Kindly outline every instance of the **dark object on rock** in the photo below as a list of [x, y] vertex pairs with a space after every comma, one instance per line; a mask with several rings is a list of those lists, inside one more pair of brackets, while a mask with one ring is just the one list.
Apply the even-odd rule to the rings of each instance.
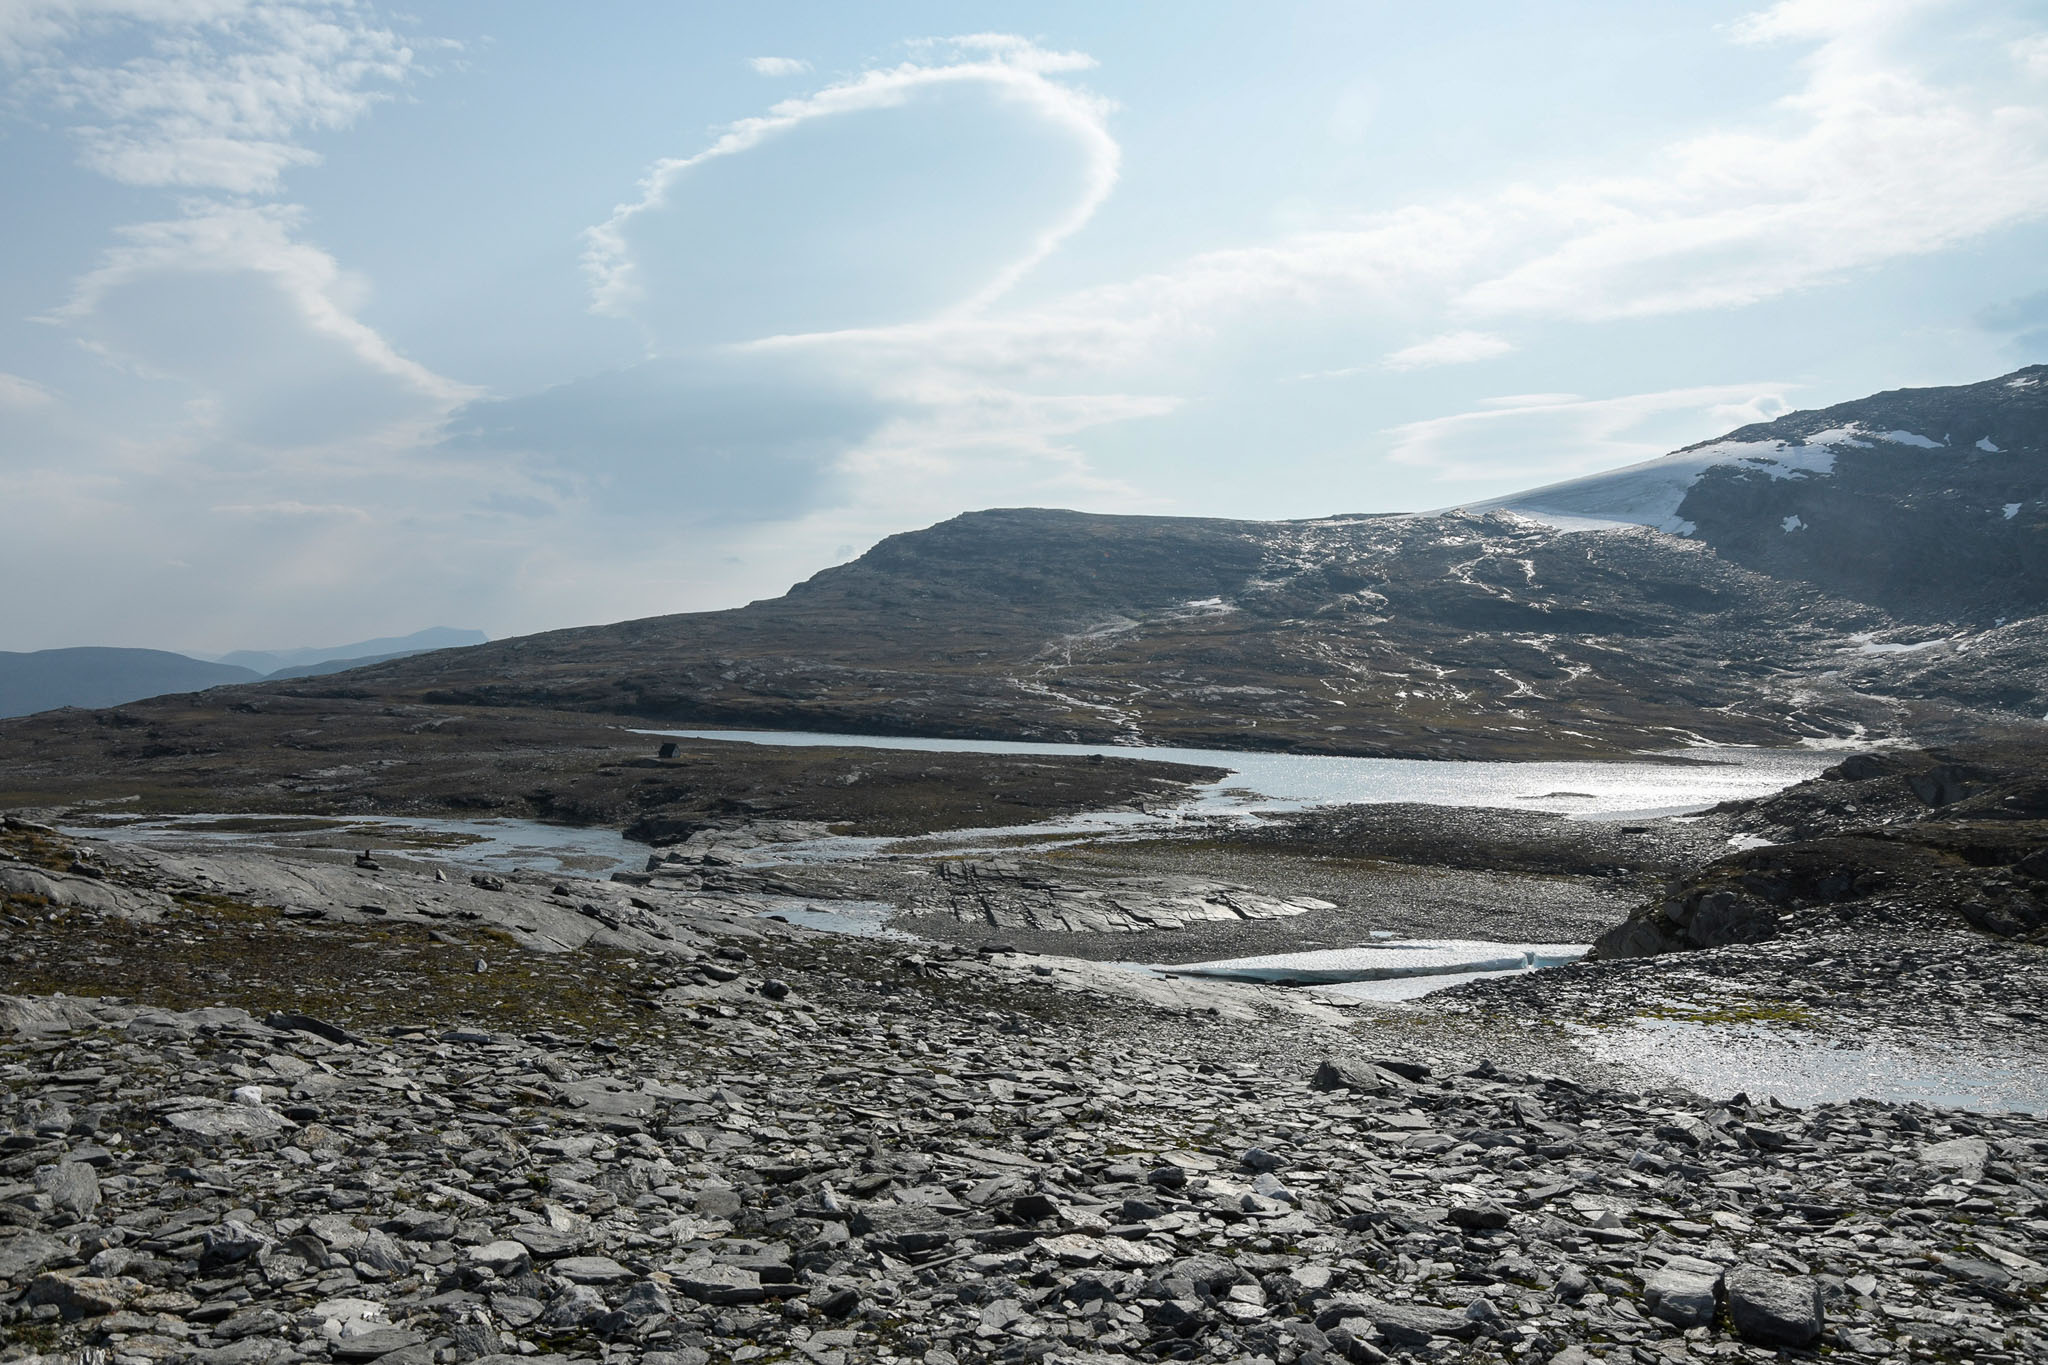
[[1015, 1199], [1011, 1205], [1011, 1213], [1019, 1223], [1035, 1223], [1054, 1217], [1058, 1214], [1058, 1206], [1054, 1200], [1042, 1193], [1034, 1192]]
[[779, 1001], [788, 997], [790, 993], [790, 988], [787, 982], [777, 978], [770, 978], [763, 981], [760, 987], [760, 993], [764, 998], [774, 1001]]
[[673, 759], [679, 756], [680, 750], [679, 744], [673, 741], [661, 743], [657, 756], [662, 759]]
[[1915, 796], [1930, 807], [1943, 807], [1965, 799], [1970, 793], [1976, 774], [1956, 765], [1944, 764], [1908, 776], [1908, 784]]
[[359, 1037], [342, 1027], [306, 1014], [289, 1012], [278, 1012], [265, 1016], [262, 1023], [274, 1029], [307, 1033], [335, 1043], [353, 1043], [361, 1041]]
[[1902, 765], [1897, 761], [1876, 753], [1866, 753], [1851, 756], [1820, 774], [1822, 780], [1860, 782], [1869, 781], [1901, 771]]
[[1431, 1068], [1425, 1064], [1403, 1059], [1381, 1057], [1374, 1059], [1373, 1064], [1380, 1069], [1394, 1074], [1409, 1081], [1419, 1083], [1427, 1079], [1431, 1073]]
[[505, 882], [500, 878], [494, 875], [486, 873], [475, 873], [469, 879], [471, 885], [487, 891], [500, 892], [505, 891]]
[[1357, 1064], [1325, 1060], [1318, 1067], [1312, 1079], [1313, 1088], [1326, 1092], [1343, 1090], [1376, 1095], [1404, 1089], [1410, 1082], [1407, 1078], [1374, 1064]]
[[1454, 1205], [1448, 1215], [1452, 1223], [1469, 1231], [1490, 1231], [1507, 1227], [1510, 1220], [1509, 1210], [1489, 1201]]

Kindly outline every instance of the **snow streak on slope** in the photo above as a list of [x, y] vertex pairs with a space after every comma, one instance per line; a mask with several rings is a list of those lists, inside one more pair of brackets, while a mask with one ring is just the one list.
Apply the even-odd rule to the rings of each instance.
[[1880, 442], [1934, 449], [1942, 443], [1908, 431], [1867, 432], [1853, 424], [1820, 432], [1797, 444], [1784, 441], [1723, 441], [1679, 452], [1647, 462], [1466, 506], [1468, 512], [1508, 511], [1565, 531], [1612, 529], [1621, 526], [1645, 526], [1680, 536], [1693, 534], [1695, 526], [1678, 514], [1687, 494], [1707, 469], [1725, 466], [1741, 466], [1774, 479], [1807, 478], [1832, 474], [1838, 452], [1844, 448], [1869, 449]]

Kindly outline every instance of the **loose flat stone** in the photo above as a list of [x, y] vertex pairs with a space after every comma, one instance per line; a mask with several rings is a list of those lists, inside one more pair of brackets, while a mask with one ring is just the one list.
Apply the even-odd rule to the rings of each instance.
[[371, 1331], [362, 1335], [344, 1338], [332, 1344], [330, 1351], [335, 1359], [348, 1362], [359, 1362], [376, 1360], [402, 1349], [423, 1344], [426, 1338], [416, 1333], [394, 1328]]
[[90, 1317], [104, 1316], [117, 1311], [143, 1287], [132, 1280], [54, 1273], [45, 1273], [37, 1277], [28, 1288], [27, 1301], [30, 1305], [52, 1305], [68, 1314]]
[[176, 1110], [166, 1115], [164, 1120], [171, 1126], [200, 1140], [211, 1141], [239, 1138], [271, 1138], [298, 1125], [271, 1110], [247, 1106], [218, 1104], [214, 1106]]
[[1963, 1137], [1924, 1146], [1920, 1151], [1918, 1159], [1922, 1165], [1947, 1174], [1957, 1179], [1973, 1183], [1981, 1179], [1990, 1154], [1989, 1145], [1980, 1137]]
[[472, 1248], [467, 1257], [473, 1265], [504, 1275], [513, 1274], [530, 1263], [531, 1256], [528, 1248], [518, 1241], [498, 1240]]
[[68, 1258], [72, 1253], [71, 1247], [56, 1238], [40, 1232], [16, 1230], [0, 1238], [0, 1279], [21, 1281], [50, 1265]]
[[530, 1226], [522, 1226], [511, 1231], [510, 1238], [526, 1247], [538, 1259], [549, 1259], [565, 1256], [586, 1246], [590, 1238], [584, 1234]]
[[754, 1271], [731, 1265], [711, 1265], [672, 1273], [672, 1285], [679, 1293], [702, 1302], [714, 1304], [738, 1304], [759, 1302], [766, 1296], [759, 1277]]
[[1694, 1257], [1678, 1256], [1649, 1276], [1645, 1283], [1645, 1302], [1653, 1315], [1682, 1328], [1710, 1325], [1717, 1307], [1721, 1267]]
[[553, 1272], [575, 1283], [590, 1285], [616, 1283], [633, 1278], [632, 1272], [611, 1258], [600, 1256], [578, 1256], [558, 1260], [550, 1267]]

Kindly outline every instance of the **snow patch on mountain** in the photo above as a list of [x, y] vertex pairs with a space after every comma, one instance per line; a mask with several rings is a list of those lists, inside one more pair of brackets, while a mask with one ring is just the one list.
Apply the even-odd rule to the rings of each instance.
[[1977, 449], [1988, 453], [2002, 453], [2001, 448], [1988, 437], [1979, 439], [1975, 444]]
[[[1819, 478], [1833, 473], [1838, 453], [1846, 449], [1868, 450], [1882, 444], [1941, 450], [1943, 443], [1910, 431], [1871, 432], [1853, 424], [1817, 432], [1801, 441], [1719, 441], [1623, 468], [1452, 509], [1471, 513], [1510, 512], [1562, 531], [1601, 531], [1641, 525], [1683, 537], [1693, 534], [1697, 528], [1678, 514], [1687, 494], [1709, 469], [1736, 466], [1775, 480]], [[1806, 524], [1795, 517], [1785, 519], [1785, 531], [1800, 529]]]

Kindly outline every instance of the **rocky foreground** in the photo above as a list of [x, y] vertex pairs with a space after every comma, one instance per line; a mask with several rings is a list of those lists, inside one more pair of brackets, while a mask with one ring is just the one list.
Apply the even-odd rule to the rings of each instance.
[[0, 1010], [0, 1358], [49, 1361], [424, 1362], [560, 1357], [665, 1365], [714, 1360], [1556, 1360], [1806, 1356], [2005, 1361], [2048, 1359], [2048, 1120], [1862, 1102], [1797, 1110], [1742, 1096], [1640, 1093], [1531, 1065], [1525, 1038], [1430, 1032], [1403, 1015], [1331, 1010], [1303, 993], [1151, 979], [1065, 959], [817, 935], [768, 919], [746, 898], [581, 879], [458, 877], [413, 865], [173, 855], [81, 845], [18, 824], [6, 831], [8, 1000]]

